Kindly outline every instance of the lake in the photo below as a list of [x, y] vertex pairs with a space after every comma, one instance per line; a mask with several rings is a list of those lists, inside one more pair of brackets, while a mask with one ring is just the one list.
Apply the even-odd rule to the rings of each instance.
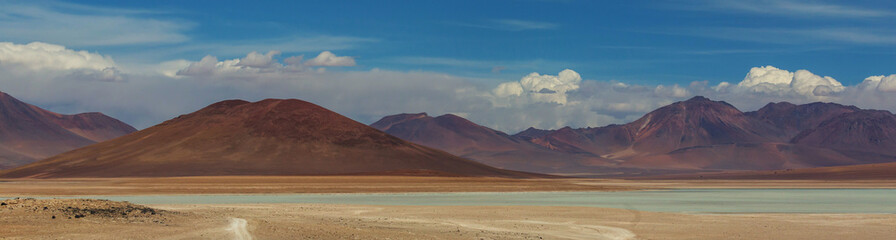
[[265, 194], [243, 195], [170, 195], [118, 196], [82, 196], [82, 198], [107, 199], [117, 201], [126, 201], [139, 204], [242, 204], [265, 203], [316, 203], [339, 204], [379, 205], [456, 206], [579, 206], [614, 208], [661, 212], [706, 213], [884, 213], [891, 214], [896, 213], [896, 189], [673, 189], [667, 190], [609, 192], [527, 192], [439, 193], [340, 194]]

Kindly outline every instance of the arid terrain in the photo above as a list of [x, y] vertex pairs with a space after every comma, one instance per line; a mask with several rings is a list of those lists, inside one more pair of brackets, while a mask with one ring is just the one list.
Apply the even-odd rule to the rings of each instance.
[[514, 192], [537, 191], [617, 191], [670, 188], [893, 188], [896, 184], [896, 180], [844, 180], [836, 181], [814, 180], [630, 180], [608, 179], [518, 179], [475, 177], [427, 177], [405, 176], [231, 176], [227, 177], [180, 177], [158, 178], [83, 178], [61, 179], [0, 179], [0, 197], [37, 196], [127, 195], [164, 194], [232, 194], [243, 193], [247, 194], [302, 193], [387, 193], [410, 192]]
[[[0, 237], [15, 239], [49, 238], [134, 239], [380, 239], [890, 239], [896, 232], [896, 215], [888, 214], [690, 214], [658, 213], [616, 209], [581, 207], [484, 206], [380, 206], [313, 204], [245, 204], [241, 205], [150, 205], [160, 216], [129, 218], [90, 215], [79, 218], [51, 218], [51, 213], [44, 210], [10, 210], [8, 206], [0, 206], [0, 222], [4, 227]], [[69, 204], [78, 204], [71, 200]]]
[[[0, 179], [0, 197], [31, 196], [111, 195], [156, 194], [216, 194], [239, 193], [367, 193], [389, 192], [506, 192], [529, 191], [591, 191], [628, 190], [637, 189], [624, 185], [616, 185], [590, 184], [602, 180], [560, 179], [519, 179], [476, 177], [426, 177], [404, 176], [231, 176], [227, 177], [182, 177], [160, 178], [85, 178], [63, 179]], [[579, 184], [586, 180], [589, 184]]]
[[[697, 214], [652, 212], [594, 207], [510, 206], [398, 206], [319, 204], [166, 204], [143, 206], [116, 202], [54, 199], [25, 201], [8, 199], [0, 209], [0, 238], [21, 239], [75, 239], [80, 238], [103, 239], [317, 239], [770, 239], [887, 239], [896, 234], [896, 214]], [[0, 197], [35, 196], [41, 197], [91, 195], [102, 199], [102, 195], [185, 194], [220, 194], [438, 192], [601, 191], [618, 191], [665, 188], [892, 188], [896, 181], [886, 180], [823, 181], [813, 180], [612, 180], [590, 179], [524, 179], [452, 177], [380, 176], [334, 176], [300, 177], [241, 176], [235, 177], [113, 178], [73, 179], [0, 179]]]

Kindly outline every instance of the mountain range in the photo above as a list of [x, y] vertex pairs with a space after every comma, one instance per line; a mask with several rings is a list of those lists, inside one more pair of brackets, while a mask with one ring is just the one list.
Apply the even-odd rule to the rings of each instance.
[[385, 117], [371, 126], [403, 139], [443, 150], [488, 164], [509, 169], [555, 174], [606, 176], [611, 175], [624, 176], [689, 172], [732, 170], [769, 170], [854, 165], [896, 161], [896, 116], [886, 111], [868, 110], [832, 103], [814, 103], [799, 105], [784, 102], [771, 103], [756, 111], [744, 113], [728, 103], [699, 96], [659, 108], [630, 123], [593, 128], [564, 128], [553, 130], [528, 129], [517, 134], [511, 135], [482, 126], [453, 115], [446, 115], [434, 118], [421, 114], [402, 114]]
[[26, 164], [64, 152], [131, 133], [137, 130], [133, 127], [114, 118], [95, 112], [70, 115], [55, 113], [21, 101], [6, 93], [0, 92], [0, 170]]
[[[813, 103], [798, 105], [785, 102], [771, 103], [756, 111], [744, 112], [725, 102], [696, 97], [659, 108], [630, 123], [591, 128], [529, 129], [512, 135], [480, 125], [456, 115], [449, 114], [433, 117], [425, 113], [399, 114], [385, 117], [368, 126], [311, 103], [294, 99], [271, 99], [255, 102], [232, 100], [219, 102], [140, 131], [122, 122], [99, 113], [68, 115], [54, 113], [20, 101], [4, 93], [0, 94], [0, 168], [14, 168], [0, 173], [0, 177], [136, 177], [234, 175], [324, 175], [369, 174], [405, 175], [534, 177], [552, 175], [618, 177], [701, 174], [710, 177], [712, 172], [756, 171], [757, 176], [766, 176], [763, 171], [783, 170], [808, 174], [848, 171], [854, 175], [873, 169], [876, 176], [886, 172], [896, 163], [896, 116], [887, 111], [862, 109], [833, 103]], [[738, 176], [754, 176], [740, 172]]]
[[441, 151], [411, 143], [389, 135], [309, 102], [292, 99], [269, 99], [256, 102], [233, 100], [219, 102], [189, 114], [183, 115], [146, 129], [118, 138], [57, 155], [41, 161], [0, 173], [0, 177], [54, 178], [59, 177], [136, 177], [242, 175], [332, 175], [365, 174], [467, 176], [529, 177], [538, 175], [494, 168]]

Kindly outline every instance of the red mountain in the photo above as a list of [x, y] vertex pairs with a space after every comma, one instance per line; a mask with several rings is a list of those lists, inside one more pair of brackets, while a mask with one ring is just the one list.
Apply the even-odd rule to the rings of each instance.
[[449, 114], [436, 117], [431, 117], [422, 112], [418, 114], [400, 114], [385, 117], [370, 125], [380, 130], [405, 140], [431, 147], [444, 150], [450, 153], [475, 160], [495, 167], [524, 171], [533, 171], [545, 173], [573, 173], [594, 171], [593, 167], [607, 165], [607, 160], [589, 153], [570, 153], [553, 151], [513, 136], [474, 123], [468, 120], [455, 115]]
[[834, 103], [824, 103], [818, 102], [800, 105], [795, 105], [788, 102], [781, 102], [779, 103], [770, 103], [757, 111], [745, 113], [748, 116], [757, 118], [777, 127], [782, 130], [791, 138], [803, 131], [817, 127], [822, 122], [845, 113], [859, 111], [860, 109], [854, 106], [846, 106]]
[[20, 101], [5, 93], [0, 92], [0, 169], [9, 168], [22, 165], [77, 148], [114, 138], [136, 131], [133, 127], [115, 119], [99, 113], [85, 113], [73, 115], [64, 115], [48, 111]]
[[132, 177], [238, 175], [325, 175], [348, 174], [435, 174], [473, 176], [534, 176], [529, 174], [497, 169], [439, 151], [407, 142], [313, 104], [299, 100], [285, 100], [270, 99], [252, 103], [240, 100], [223, 101], [132, 134], [58, 155], [48, 159], [4, 172], [0, 177]]
[[838, 150], [852, 156], [859, 158], [871, 159], [875, 158], [884, 161], [896, 161], [896, 116], [887, 111], [877, 110], [858, 110], [858, 111], [842, 114], [821, 123], [815, 128], [801, 132], [800, 134], [793, 138], [792, 143], [820, 147]]
[[567, 128], [559, 130], [533, 141], [549, 147], [566, 151], [580, 150], [602, 155], [609, 158], [627, 158], [637, 156], [668, 153], [677, 149], [699, 146], [723, 144], [778, 141], [784, 141], [784, 137], [774, 126], [747, 116], [742, 112], [727, 103], [714, 101], [699, 96], [688, 100], [671, 104], [653, 111], [633, 122], [623, 125], [611, 125], [607, 127], [575, 129]]
[[542, 137], [551, 133], [555, 132], [555, 130], [551, 130], [537, 129], [533, 127], [531, 127], [523, 131], [513, 135], [512, 136], [516, 138], [528, 141], [534, 139]]

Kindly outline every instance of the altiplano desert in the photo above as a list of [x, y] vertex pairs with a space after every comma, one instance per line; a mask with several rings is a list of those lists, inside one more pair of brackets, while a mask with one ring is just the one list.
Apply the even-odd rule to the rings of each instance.
[[[784, 238], [789, 239], [840, 239], [844, 238], [887, 239], [896, 233], [896, 214], [852, 213], [715, 213], [661, 212], [599, 207], [561, 206], [499, 205], [468, 206], [463, 203], [427, 205], [401, 205], [399, 197], [392, 205], [367, 205], [332, 203], [153, 203], [144, 205], [160, 211], [156, 219], [145, 220], [88, 215], [82, 218], [69, 219], [59, 214], [38, 209], [29, 211], [11, 207], [15, 204], [0, 206], [0, 223], [4, 226], [3, 237], [17, 238], [168, 239], [205, 238], [210, 239], [266, 239], [298, 238], [303, 239], [386, 239], [696, 239], [737, 238], [742, 239]], [[3, 180], [0, 184], [0, 197], [35, 196], [41, 199], [60, 198], [53, 206], [67, 206], [64, 199], [81, 196], [100, 199], [121, 196], [147, 197], [154, 200], [174, 198], [201, 201], [197, 196], [228, 198], [232, 193], [241, 196], [283, 196], [302, 193], [323, 196], [354, 193], [359, 194], [457, 193], [538, 192], [553, 191], [558, 198], [565, 192], [625, 191], [632, 192], [671, 189], [766, 189], [770, 188], [799, 189], [859, 188], [890, 189], [896, 182], [886, 180], [827, 181], [809, 180], [625, 180], [603, 179], [523, 179], [390, 176], [246, 177], [193, 177], [171, 178]], [[52, 231], [42, 228], [53, 225]]]
[[609, 1], [566, 0], [296, 1], [259, 0], [174, 1], [0, 0], [0, 239], [314, 239], [455, 239], [459, 240], [548, 239], [638, 240], [643, 239], [803, 239], [807, 240], [896, 239], [896, 28], [896, 1], [728, 0]]

